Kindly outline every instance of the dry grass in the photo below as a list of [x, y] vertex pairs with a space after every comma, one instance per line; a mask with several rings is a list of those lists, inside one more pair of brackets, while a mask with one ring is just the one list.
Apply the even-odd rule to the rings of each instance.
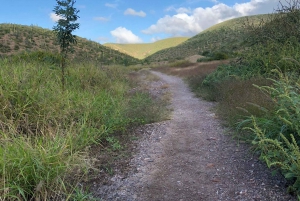
[[247, 80], [229, 80], [220, 84], [216, 88], [216, 92], [218, 95], [217, 101], [219, 102], [218, 109], [218, 113], [230, 126], [240, 121], [242, 116], [249, 115], [254, 115], [258, 117], [264, 115], [266, 111], [270, 111], [274, 108], [274, 103], [269, 96], [265, 94], [253, 85], [264, 86], [269, 86], [273, 83], [271, 81], [264, 78], [254, 78]]
[[218, 101], [218, 116], [222, 118], [229, 125], [236, 123], [243, 116], [251, 114], [258, 116], [260, 116], [264, 114], [263, 108], [270, 111], [274, 105], [270, 98], [264, 94], [257, 88], [252, 85], [254, 84], [260, 86], [271, 85], [271, 81], [261, 78], [255, 78], [248, 80], [239, 80], [235, 79], [226, 81], [212, 86], [203, 86], [202, 83], [206, 76], [216, 70], [219, 65], [230, 63], [226, 60], [224, 61], [216, 61], [199, 63], [189, 67], [169, 67], [163, 66], [154, 68], [154, 70], [164, 73], [185, 78], [193, 92], [198, 96], [210, 101]]
[[164, 49], [176, 46], [184, 42], [189, 39], [186, 37], [175, 37], [173, 38], [169, 38], [162, 40], [157, 41], [153, 43], [130, 44], [116, 44], [110, 43], [104, 44], [104, 46], [109, 47], [113, 49], [129, 55], [136, 58], [141, 59], [143, 59], [152, 54], [163, 49]]
[[209, 74], [215, 70], [216, 70], [219, 65], [228, 63], [230, 61], [210, 61], [212, 62], [208, 62], [198, 63], [188, 67], [182, 68], [184, 67], [176, 67], [178, 68], [172, 67], [165, 67], [167, 66], [157, 67], [153, 69], [155, 70], [164, 73], [168, 74], [185, 78], [189, 78], [193, 76], [202, 76], [204, 77]]

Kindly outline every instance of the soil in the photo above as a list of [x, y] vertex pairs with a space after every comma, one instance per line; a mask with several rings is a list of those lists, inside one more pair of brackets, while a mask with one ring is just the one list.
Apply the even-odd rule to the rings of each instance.
[[169, 120], [140, 127], [132, 131], [132, 136], [140, 139], [132, 141], [131, 150], [134, 154], [129, 158], [125, 168], [116, 169], [114, 175], [102, 183], [94, 183], [92, 190], [94, 196], [105, 200], [140, 201], [202, 201], [259, 201], [296, 201], [295, 196], [289, 195], [286, 191], [287, 184], [284, 178], [278, 174], [272, 177], [272, 172], [259, 160], [257, 155], [250, 151], [250, 146], [233, 140], [228, 131], [214, 112], [215, 103], [207, 102], [196, 98], [180, 78], [163, 74], [158, 72], [151, 72], [160, 77], [160, 81], [154, 81], [150, 87], [151, 93], [160, 94], [167, 91], [172, 93], [171, 104], [172, 114]]

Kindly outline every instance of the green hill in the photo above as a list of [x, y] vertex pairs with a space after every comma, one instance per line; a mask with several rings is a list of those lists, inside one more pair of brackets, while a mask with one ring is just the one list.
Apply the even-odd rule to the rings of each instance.
[[242, 44], [244, 40], [244, 28], [245, 23], [250, 23], [257, 24], [268, 17], [270, 15], [260, 15], [250, 16], [232, 19], [215, 25], [207, 29], [195, 36], [180, 44], [175, 47], [164, 49], [155, 53], [145, 58], [149, 61], [165, 61], [177, 59], [182, 59], [194, 55], [200, 54], [205, 51], [214, 52], [218, 51], [223, 52], [230, 54], [234, 52], [239, 51], [244, 47]]
[[[27, 52], [41, 51], [45, 51], [55, 53], [59, 52], [59, 45], [56, 40], [56, 36], [54, 34], [51, 30], [42, 28], [37, 26], [28, 26], [12, 24], [0, 24], [0, 57], [3, 57], [17, 54]], [[98, 43], [79, 37], [78, 38], [77, 45], [74, 46], [74, 51], [71, 56], [74, 60], [83, 61], [89, 59], [97, 60], [108, 64], [113, 63], [119, 64], [130, 63], [135, 63], [139, 61], [137, 59], [125, 54], [104, 46]]]
[[186, 37], [173, 37], [175, 38], [170, 38], [162, 40], [157, 41], [153, 43], [130, 44], [120, 44], [108, 43], [103, 45], [105, 46], [114, 49], [126, 54], [131, 55], [131, 56], [139, 59], [143, 59], [148, 56], [153, 54], [156, 52], [160, 51], [160, 50], [176, 46], [189, 39]]

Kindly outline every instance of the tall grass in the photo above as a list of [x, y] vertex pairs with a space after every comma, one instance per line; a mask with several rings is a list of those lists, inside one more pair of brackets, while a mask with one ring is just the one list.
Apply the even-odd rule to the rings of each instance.
[[[74, 198], [75, 194], [79, 192], [76, 184], [92, 165], [92, 160], [87, 157], [88, 147], [93, 144], [114, 140], [112, 134], [117, 131], [123, 131], [134, 123], [148, 122], [149, 118], [146, 112], [152, 110], [154, 102], [145, 94], [138, 92], [134, 95], [127, 94], [130, 88], [130, 82], [127, 77], [128, 72], [126, 68], [110, 66], [101, 68], [94, 63], [70, 64], [66, 77], [66, 90], [61, 92], [60, 72], [58, 67], [50, 62], [35, 60], [29, 61], [20, 59], [16, 60], [2, 59], [0, 63], [0, 152], [1, 156], [0, 161], [0, 198], [6, 200], [48, 200], [52, 199], [61, 200], [69, 200]], [[132, 112], [131, 107], [139, 104], [139, 109], [143, 109], [143, 113], [137, 112]], [[157, 120], [151, 116], [151, 121]], [[92, 199], [86, 195], [86, 200]], [[72, 180], [68, 175], [72, 174]]]
[[290, 182], [290, 186], [288, 190], [297, 194], [300, 200], [300, 153], [299, 149], [300, 133], [300, 106], [299, 59], [299, 25], [299, 9], [300, 5], [298, 1], [290, 0], [287, 5], [279, 9], [279, 13], [272, 15], [269, 21], [263, 22], [258, 26], [246, 26], [245, 33], [248, 39], [243, 42], [249, 46], [244, 51], [239, 53], [239, 57], [233, 62], [228, 65], [219, 66], [215, 72], [198, 79], [190, 79], [190, 83], [193, 88], [206, 99], [218, 101], [218, 113], [227, 123], [238, 131], [235, 135], [245, 137], [252, 142], [261, 159], [265, 161], [269, 167], [277, 168]]

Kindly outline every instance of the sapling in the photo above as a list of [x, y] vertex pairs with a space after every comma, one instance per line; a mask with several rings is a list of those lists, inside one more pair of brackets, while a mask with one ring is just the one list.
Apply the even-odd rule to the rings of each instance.
[[55, 13], [59, 18], [56, 25], [53, 27], [53, 31], [54, 31], [57, 37], [57, 39], [60, 45], [61, 63], [61, 67], [62, 77], [61, 79], [63, 92], [65, 89], [65, 74], [66, 62], [67, 56], [71, 49], [73, 44], [76, 44], [77, 40], [76, 41], [76, 36], [72, 34], [73, 31], [79, 28], [79, 23], [75, 23], [79, 17], [77, 14], [80, 12], [75, 7], [74, 9], [75, 0], [56, 0], [57, 4], [53, 10]]

